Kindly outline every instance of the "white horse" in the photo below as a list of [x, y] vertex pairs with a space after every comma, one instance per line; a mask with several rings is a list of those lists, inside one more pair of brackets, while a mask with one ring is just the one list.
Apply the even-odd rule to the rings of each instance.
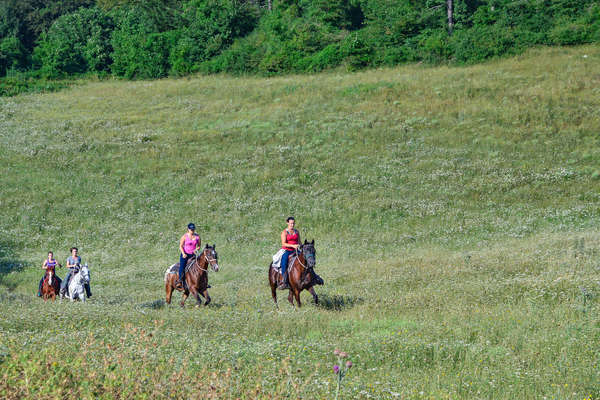
[[[85, 264], [84, 265], [74, 269], [70, 278], [70, 282], [68, 284], [68, 293], [67, 297], [73, 302], [73, 301], [78, 298], [85, 303], [86, 300], [84, 284], [89, 284], [90, 280], [90, 276], [88, 266], [89, 265]], [[63, 296], [61, 294], [61, 299]]]

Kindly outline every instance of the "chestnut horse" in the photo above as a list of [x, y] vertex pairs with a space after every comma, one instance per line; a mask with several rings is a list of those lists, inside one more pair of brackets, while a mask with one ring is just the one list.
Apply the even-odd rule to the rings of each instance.
[[56, 297], [59, 293], [61, 281], [55, 273], [54, 269], [47, 269], [45, 278], [44, 278], [41, 291], [44, 301], [47, 301], [50, 297], [54, 302]]
[[210, 297], [207, 290], [208, 286], [208, 269], [209, 265], [216, 273], [219, 269], [218, 262], [218, 256], [215, 250], [216, 245], [211, 246], [206, 245], [202, 252], [189, 262], [185, 271], [185, 278], [186, 285], [185, 290], [177, 286], [179, 263], [174, 264], [166, 270], [164, 278], [166, 293], [166, 303], [170, 304], [173, 291], [176, 289], [183, 292], [183, 294], [180, 306], [183, 307], [186, 300], [190, 293], [196, 297], [199, 307], [202, 303], [200, 296], [201, 294], [206, 300], [204, 305], [208, 305], [211, 301]]
[[[313, 287], [315, 284], [319, 285], [323, 285], [323, 281], [314, 271], [314, 267], [316, 263], [316, 252], [313, 239], [311, 243], [306, 241], [290, 257], [290, 262], [288, 265], [288, 281], [290, 286], [288, 300], [294, 306], [293, 298], [295, 297], [298, 307], [301, 307], [300, 294], [301, 290], [306, 290], [311, 293], [316, 304], [318, 304], [318, 297]], [[271, 288], [273, 300], [277, 306], [277, 299], [276, 290], [278, 286], [278, 282], [283, 278], [279, 270], [275, 269], [271, 263], [269, 267], [269, 283]]]

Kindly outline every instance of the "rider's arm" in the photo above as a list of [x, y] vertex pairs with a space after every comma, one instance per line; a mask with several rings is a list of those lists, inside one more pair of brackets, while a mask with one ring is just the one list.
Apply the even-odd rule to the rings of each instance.
[[42, 269], [47, 269], [47, 259], [45, 259], [42, 266]]
[[196, 234], [197, 238], [198, 236], [198, 241], [196, 246], [196, 250], [200, 250], [201, 248], [201, 239], [199, 234]]
[[179, 247], [181, 255], [185, 255], [184, 249], [183, 248], [185, 237], [185, 235], [183, 235], [180, 240], [180, 243]]

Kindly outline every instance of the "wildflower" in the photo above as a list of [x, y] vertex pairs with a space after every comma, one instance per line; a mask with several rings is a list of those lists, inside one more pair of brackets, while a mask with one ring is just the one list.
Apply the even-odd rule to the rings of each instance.
[[334, 373], [337, 374], [339, 373], [339, 364], [338, 366], [337, 364], [333, 366]]
[[352, 366], [353, 365], [351, 361], [347, 361], [346, 364], [346, 368], [350, 369]]
[[339, 349], [335, 349], [333, 353], [334, 353], [334, 355], [338, 356], [340, 354], [340, 350]]
[[349, 355], [345, 352], [340, 352], [339, 355], [339, 357], [344, 358], [348, 356]]

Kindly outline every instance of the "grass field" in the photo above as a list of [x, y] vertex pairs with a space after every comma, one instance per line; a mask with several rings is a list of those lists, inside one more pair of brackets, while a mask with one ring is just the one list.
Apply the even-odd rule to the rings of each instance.
[[[347, 352], [354, 365], [342, 382], [340, 399], [387, 398], [600, 399], [600, 46], [535, 49], [517, 58], [462, 68], [412, 66], [355, 73], [338, 72], [268, 79], [215, 76], [142, 82], [111, 81], [86, 83], [56, 93], [0, 98], [0, 398], [278, 398], [331, 399], [335, 397], [334, 348]], [[318, 271], [326, 285], [316, 288], [322, 303], [316, 307], [304, 291], [302, 309], [293, 309], [280, 291], [280, 310], [274, 308], [267, 283], [267, 267], [288, 215], [294, 215], [303, 238], [316, 240]], [[178, 259], [177, 244], [189, 221], [195, 221], [204, 243], [216, 243], [221, 271], [210, 274], [212, 305], [197, 309], [190, 300], [185, 309], [164, 304], [163, 272]], [[63, 264], [70, 246], [77, 246], [91, 270], [93, 297], [88, 304], [44, 303], [35, 296], [46, 251], [53, 250]]]

